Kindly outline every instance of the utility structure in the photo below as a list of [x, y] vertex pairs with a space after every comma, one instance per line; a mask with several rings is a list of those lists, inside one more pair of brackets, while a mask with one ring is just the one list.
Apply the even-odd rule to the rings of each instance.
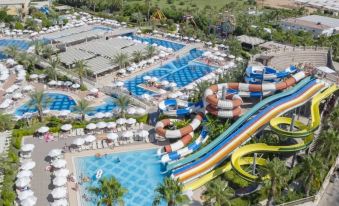
[[153, 13], [151, 17], [151, 21], [159, 22], [167, 19], [167, 18], [161, 10], [160, 8], [156, 8], [155, 12]]
[[218, 16], [216, 24], [212, 25], [209, 26], [209, 31], [210, 35], [212, 33], [220, 37], [227, 37], [230, 33], [234, 32], [235, 28], [236, 22], [234, 15], [230, 14], [228, 11], [224, 11], [224, 12], [218, 14]]
[[191, 24], [195, 27], [197, 27], [197, 25], [194, 19], [194, 16], [189, 14], [184, 16], [183, 17], [183, 22], [187, 24], [185, 25]]

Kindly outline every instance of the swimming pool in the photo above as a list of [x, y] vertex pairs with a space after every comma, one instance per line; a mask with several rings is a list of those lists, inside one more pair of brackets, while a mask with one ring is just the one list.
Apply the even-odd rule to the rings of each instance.
[[[155, 148], [150, 150], [143, 150], [111, 154], [110, 154], [105, 157], [99, 158], [92, 156], [74, 158], [77, 177], [79, 179], [80, 176], [88, 176], [92, 181], [83, 183], [80, 187], [80, 196], [82, 197], [85, 193], [87, 197], [91, 197], [93, 201], [85, 201], [84, 198], [81, 198], [81, 206], [96, 206], [95, 198], [97, 198], [85, 189], [91, 186], [98, 186], [98, 181], [94, 178], [98, 169], [103, 169], [103, 177], [107, 177], [114, 176], [128, 191], [124, 198], [125, 204], [127, 206], [151, 206], [154, 198], [154, 190], [158, 184], [162, 182], [163, 176], [161, 173], [162, 166], [157, 157]], [[117, 161], [119, 159], [119, 164]]]
[[156, 44], [160, 46], [164, 46], [164, 47], [173, 49], [173, 51], [177, 51], [183, 48], [185, 45], [170, 41], [159, 39], [151, 37], [143, 37], [135, 35], [131, 33], [127, 34], [126, 36], [132, 37], [130, 38], [135, 39], [144, 42], [148, 42], [150, 44]]
[[149, 94], [154, 94], [153, 92], [144, 89], [138, 86], [146, 81], [142, 77], [147, 76], [158, 77], [159, 81], [166, 80], [170, 82], [175, 82], [178, 88], [181, 88], [213, 71], [214, 68], [204, 64], [200, 63], [193, 62], [193, 60], [201, 56], [204, 51], [193, 49], [186, 55], [165, 65], [144, 73], [135, 77], [124, 82], [125, 87], [134, 95], [139, 96], [146, 93]]
[[30, 46], [30, 42], [28, 41], [16, 39], [0, 39], [0, 60], [6, 58], [6, 56], [4, 52], [3, 51], [6, 47], [11, 46], [16, 46], [18, 49], [23, 50], [27, 50]]
[[[76, 103], [73, 98], [67, 95], [58, 93], [46, 93], [46, 94], [49, 99], [48, 103], [45, 107], [46, 109], [53, 110], [61, 111], [62, 110], [69, 110], [74, 113], [74, 107]], [[95, 113], [101, 112], [105, 113], [106, 112], [112, 112], [112, 110], [117, 107], [116, 106], [113, 100], [113, 98], [106, 98], [104, 104], [95, 107], [91, 107], [89, 112], [88, 115], [95, 115]], [[21, 106], [15, 111], [15, 115], [20, 117], [21, 116], [26, 113], [30, 112], [32, 113], [37, 112], [36, 108], [29, 105], [29, 103], [26, 103]]]

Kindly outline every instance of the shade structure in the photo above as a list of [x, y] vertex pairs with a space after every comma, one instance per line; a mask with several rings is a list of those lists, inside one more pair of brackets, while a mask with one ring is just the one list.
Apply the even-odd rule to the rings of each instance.
[[37, 79], [38, 78], [38, 74], [32, 74], [28, 77], [31, 79]]
[[31, 197], [28, 197], [25, 199], [21, 201], [21, 206], [32, 206], [36, 205], [37, 201], [37, 197], [33, 196], [29, 196]]
[[57, 176], [59, 177], [55, 177], [53, 180], [53, 185], [60, 187], [60, 186], [64, 186], [67, 182], [67, 181], [66, 177]]
[[168, 85], [171, 87], [176, 87], [178, 85], [174, 82], [172, 82]]
[[119, 136], [117, 133], [108, 133], [107, 136], [108, 139], [113, 140], [117, 140]]
[[142, 130], [139, 134], [140, 137], [145, 137], [143, 138], [148, 137], [149, 133], [147, 130]]
[[116, 81], [116, 86], [119, 87], [123, 87], [124, 86], [124, 82], [120, 81], [118, 81], [117, 83]]
[[69, 87], [74, 84], [70, 81], [66, 81], [65, 83], [64, 81], [64, 85], [68, 87]]
[[34, 196], [34, 192], [31, 190], [26, 190], [24, 191], [23, 191], [19, 193], [18, 194], [18, 198], [19, 200], [23, 200], [29, 197]]
[[152, 77], [149, 81], [155, 82], [159, 80], [158, 79], [157, 77]]
[[91, 143], [92, 142], [96, 140], [96, 137], [93, 135], [89, 135], [85, 137], [85, 142]]
[[49, 127], [43, 126], [42, 128], [41, 126], [38, 130], [39, 133], [45, 133], [49, 131]]
[[161, 80], [161, 85], [166, 86], [170, 83], [168, 82], [170, 81], [164, 80], [162, 82]]
[[146, 110], [142, 108], [137, 108], [136, 110], [136, 114], [137, 114], [141, 115], [146, 113]]
[[81, 88], [80, 87], [80, 85], [78, 84], [73, 84], [71, 87], [75, 89]]
[[152, 77], [147, 75], [143, 77], [144, 78], [142, 79], [147, 81], [151, 79]]
[[126, 119], [124, 118], [119, 118], [116, 122], [116, 123], [121, 125], [126, 123]]
[[31, 85], [26, 85], [28, 86], [24, 86], [22, 90], [25, 91], [31, 91], [35, 88]]
[[127, 113], [130, 114], [135, 114], [136, 113], [136, 109], [132, 107], [130, 107], [127, 109]]
[[58, 170], [53, 173], [55, 175], [53, 176], [60, 177], [67, 177], [70, 173], [68, 169], [60, 169]]
[[117, 124], [114, 122], [108, 122], [107, 124], [107, 128], [115, 128]]
[[57, 159], [59, 160], [56, 160], [52, 162], [52, 166], [56, 168], [64, 168], [65, 167], [67, 163], [66, 160], [62, 159]]
[[104, 115], [105, 118], [109, 118], [113, 117], [113, 113], [111, 112], [105, 112]]
[[67, 116], [72, 112], [69, 110], [62, 110], [59, 112], [59, 116]]
[[61, 155], [62, 154], [62, 150], [60, 149], [52, 149], [48, 154], [49, 157], [56, 157]]
[[53, 86], [57, 84], [58, 83], [54, 80], [52, 80], [47, 83], [49, 86]]
[[29, 161], [24, 163], [23, 163], [20, 168], [22, 170], [29, 170], [33, 169], [36, 165], [37, 164], [33, 161]]
[[123, 133], [123, 137], [128, 138], [132, 137], [133, 136], [133, 132], [129, 131], [127, 131]]
[[33, 175], [32, 171], [28, 170], [23, 170], [19, 172], [18, 172], [16, 177], [19, 178], [30, 177], [34, 176]]
[[94, 117], [100, 119], [105, 117], [105, 114], [103, 112], [99, 112], [95, 114]]
[[72, 144], [79, 146], [84, 144], [85, 142], [86, 141], [82, 138], [77, 138], [72, 142]]
[[35, 145], [33, 144], [26, 144], [21, 147], [21, 151], [25, 152], [29, 152], [33, 150], [35, 147]]
[[107, 127], [107, 123], [103, 122], [99, 122], [96, 124], [97, 128], [102, 129]]
[[29, 177], [25, 177], [17, 179], [15, 183], [16, 187], [22, 188], [27, 186], [29, 185], [31, 180], [30, 179]]
[[54, 199], [58, 199], [65, 198], [67, 194], [67, 188], [65, 187], [60, 187], [53, 189], [51, 193], [51, 194]]
[[94, 93], [94, 94], [98, 92], [99, 90], [96, 88], [92, 88], [90, 91], [90, 93]]
[[68, 206], [69, 205], [67, 200], [65, 199], [58, 199], [60, 200], [56, 200], [49, 205], [51, 206]]
[[143, 94], [140, 96], [144, 99], [148, 100], [152, 97], [148, 94], [146, 93], [144, 94]]
[[135, 124], [136, 123], [136, 119], [132, 118], [128, 118], [130, 119], [127, 119], [126, 123], [127, 121], [127, 124]]
[[91, 130], [96, 129], [96, 124], [92, 123], [91, 123], [87, 125], [86, 128], [86, 129]]
[[61, 126], [61, 130], [66, 131], [68, 131], [72, 129], [72, 125], [70, 124], [65, 124]]
[[16, 93], [14, 93], [12, 97], [14, 99], [21, 99], [23, 97], [22, 93], [18, 92]]

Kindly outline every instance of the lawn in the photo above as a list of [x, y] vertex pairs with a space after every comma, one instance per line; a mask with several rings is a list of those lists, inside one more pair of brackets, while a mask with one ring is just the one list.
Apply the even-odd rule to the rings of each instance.
[[[180, 7], [185, 8], [188, 6], [195, 5], [200, 9], [204, 8], [206, 5], [210, 5], [212, 7], [216, 6], [218, 8], [222, 7], [228, 2], [232, 0], [152, 0], [152, 5], [157, 6], [158, 6], [161, 8], [170, 7], [168, 6], [175, 5], [176, 7]], [[146, 1], [142, 0], [128, 0], [127, 3], [143, 3]], [[172, 2], [173, 3], [168, 3], [168, 2]]]

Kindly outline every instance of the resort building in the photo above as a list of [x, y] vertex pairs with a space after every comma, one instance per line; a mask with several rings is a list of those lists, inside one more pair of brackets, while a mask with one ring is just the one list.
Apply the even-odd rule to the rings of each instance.
[[301, 31], [305, 31], [310, 32], [315, 36], [325, 35], [328, 36], [334, 35], [339, 33], [339, 19], [322, 16], [316, 15], [309, 15], [311, 16], [307, 16], [296, 18], [291, 18], [283, 20], [280, 22], [280, 26], [285, 30]]
[[242, 35], [237, 37], [237, 40], [240, 41], [243, 47], [244, 48], [249, 50], [265, 42], [266, 41], [260, 38], [244, 35]]
[[7, 7], [9, 9], [8, 12], [11, 15], [16, 15], [18, 14], [20, 9], [22, 9], [22, 12], [26, 14], [28, 13], [29, 8], [30, 0], [0, 0], [0, 7]]
[[301, 7], [311, 8], [324, 11], [327, 12], [335, 14], [333, 15], [338, 15], [339, 11], [339, 1], [337, 0], [327, 0], [323, 1], [315, 0], [295, 0], [296, 3]]

